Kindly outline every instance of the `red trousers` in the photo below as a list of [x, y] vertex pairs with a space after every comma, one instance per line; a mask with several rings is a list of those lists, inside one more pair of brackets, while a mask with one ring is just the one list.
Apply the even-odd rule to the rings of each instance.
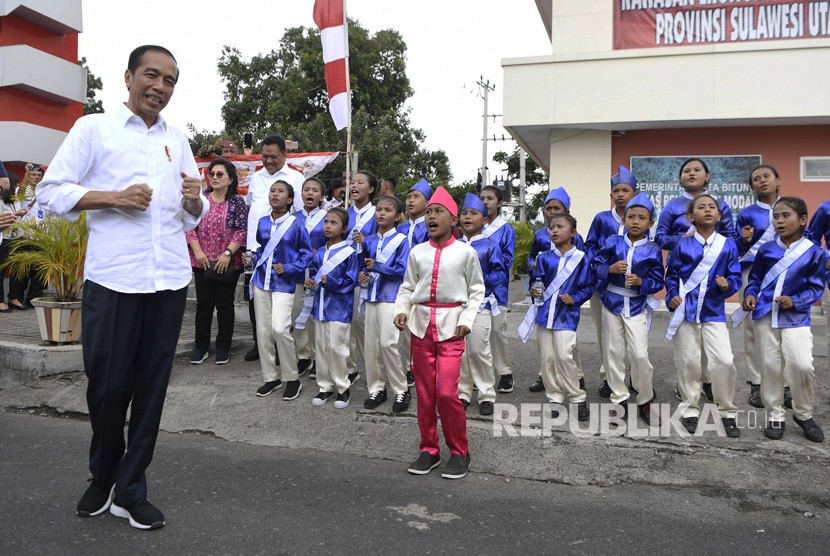
[[436, 456], [439, 452], [436, 409], [441, 418], [442, 427], [447, 445], [451, 453], [467, 457], [468, 451], [468, 444], [466, 432], [466, 413], [458, 395], [461, 360], [465, 345], [464, 338], [439, 341], [433, 318], [422, 339], [413, 334], [411, 338], [411, 356], [417, 396], [417, 414], [421, 437], [420, 450]]

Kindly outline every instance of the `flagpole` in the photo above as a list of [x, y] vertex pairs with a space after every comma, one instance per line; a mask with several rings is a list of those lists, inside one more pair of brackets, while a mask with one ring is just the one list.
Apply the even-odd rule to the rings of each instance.
[[346, 143], [346, 177], [347, 183], [345, 183], [346, 190], [344, 193], [346, 207], [350, 207], [350, 196], [348, 193], [351, 177], [352, 133], [352, 108], [350, 70], [349, 63], [348, 20], [346, 0], [343, 0], [343, 7], [345, 34], [344, 32], [345, 50], [345, 66], [347, 82], [348, 107], [349, 105]]

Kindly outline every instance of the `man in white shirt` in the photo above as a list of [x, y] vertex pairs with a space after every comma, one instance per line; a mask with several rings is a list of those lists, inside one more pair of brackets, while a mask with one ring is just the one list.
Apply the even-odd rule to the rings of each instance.
[[[295, 212], [301, 210], [303, 206], [301, 191], [304, 178], [303, 174], [289, 167], [286, 161], [286, 147], [285, 140], [279, 135], [268, 135], [262, 141], [262, 148], [261, 152], [263, 167], [252, 176], [246, 200], [249, 207], [248, 226], [246, 251], [256, 252], [259, 247], [256, 238], [257, 224], [262, 217], [270, 214], [271, 210], [268, 197], [271, 185], [278, 180], [283, 180], [292, 185], [294, 189], [294, 200], [293, 207], [289, 212]], [[248, 286], [250, 279], [250, 275], [246, 273], [244, 283], [245, 298], [249, 305], [249, 315], [254, 332], [256, 329], [256, 319], [253, 306], [253, 301], [249, 299]], [[244, 355], [245, 361], [253, 361], [259, 359], [258, 347], [256, 343], [256, 335], [254, 335], [254, 347]]]
[[[90, 450], [90, 485], [75, 509], [78, 516], [96, 516], [108, 510], [138, 529], [155, 529], [164, 525], [164, 514], [148, 502], [145, 471], [152, 459], [164, 400], [179, 336], [191, 272], [184, 230], [194, 229], [209, 207], [201, 192], [201, 180], [185, 134], [167, 124], [160, 114], [171, 98], [179, 76], [176, 60], [166, 48], [147, 44], [132, 51], [125, 74], [128, 101], [110, 113], [85, 116], [77, 121], [55, 156], [36, 192], [37, 200], [44, 209], [73, 220], [86, 210], [89, 233], [83, 293], [82, 324], [83, 359], [88, 380], [87, 399], [93, 433]], [[123, 433], [127, 409], [131, 405], [127, 446]]]

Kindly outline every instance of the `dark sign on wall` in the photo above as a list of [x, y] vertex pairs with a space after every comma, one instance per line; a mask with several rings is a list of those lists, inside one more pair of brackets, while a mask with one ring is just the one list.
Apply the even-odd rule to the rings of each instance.
[[[761, 155], [738, 155], [734, 156], [699, 156], [706, 162], [711, 174], [708, 192], [716, 197], [724, 199], [732, 211], [734, 219], [742, 208], [754, 202], [755, 198], [748, 181], [751, 170], [762, 162]], [[681, 164], [691, 156], [666, 156], [644, 157], [631, 157], [630, 167], [637, 179], [640, 190], [646, 193], [655, 205], [655, 222], [659, 217], [659, 212], [669, 200], [680, 195], [684, 191], [678, 182]]]
[[830, 37], [830, 1], [799, 0], [614, 0], [614, 49], [623, 49], [722, 43], [737, 43], [757, 41]]

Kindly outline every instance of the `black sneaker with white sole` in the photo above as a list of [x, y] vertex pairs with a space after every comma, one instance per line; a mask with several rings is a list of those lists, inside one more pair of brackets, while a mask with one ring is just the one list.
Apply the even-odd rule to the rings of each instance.
[[208, 357], [208, 350], [206, 349], [194, 348], [191, 355], [190, 363], [194, 365], [199, 365], [203, 363]]
[[359, 372], [354, 371], [356, 372], [350, 373], [348, 375], [348, 379], [350, 383], [350, 384], [354, 384], [360, 377], [360, 376]]
[[298, 362], [298, 376], [304, 376], [309, 370], [313, 365], [313, 360], [309, 359], [300, 359]]
[[415, 461], [408, 467], [407, 471], [412, 474], [421, 475], [425, 475], [442, 463], [439, 454], [433, 455], [423, 450]]
[[271, 381], [264, 383], [261, 387], [256, 390], [256, 396], [261, 397], [267, 396], [274, 391], [279, 389], [283, 387], [283, 383], [279, 380]]
[[509, 393], [513, 391], [514, 387], [513, 374], [506, 374], [501, 376], [497, 388], [497, 392], [502, 393]]
[[110, 513], [117, 517], [128, 519], [131, 526], [138, 529], [145, 530], [158, 529], [165, 525], [164, 514], [148, 501], [144, 501], [128, 508], [120, 506], [113, 502], [110, 508]]
[[370, 393], [368, 397], [364, 402], [364, 408], [370, 410], [376, 409], [378, 407], [388, 399], [386, 389]]
[[296, 399], [299, 395], [302, 390], [302, 384], [298, 379], [293, 381], [287, 381], [285, 386], [285, 390], [283, 396], [283, 400], [290, 401]]
[[309, 379], [316, 379], [316, 364], [315, 360], [311, 360], [311, 364], [309, 368], [308, 367], [307, 375]]
[[215, 357], [215, 363], [218, 365], [223, 365], [228, 363], [230, 354], [228, 350], [217, 350]]
[[392, 409], [393, 413], [400, 413], [406, 411], [409, 407], [411, 400], [411, 395], [409, 391], [403, 392], [405, 393], [396, 394], [395, 399], [393, 403]]
[[411, 372], [413, 371], [408, 371], [407, 374], [407, 386], [410, 387], [414, 386], [415, 382], [415, 378], [413, 373]]
[[343, 392], [344, 393], [337, 394], [334, 404], [335, 409], [343, 409], [349, 406], [350, 398], [350, 390], [348, 389]]
[[452, 479], [459, 479], [465, 477], [469, 469], [471, 461], [469, 453], [465, 458], [457, 454], [452, 454], [444, 470], [441, 474], [441, 478]]
[[312, 400], [312, 405], [317, 406], [321, 406], [326, 404], [330, 398], [334, 396], [334, 392], [319, 392]]
[[76, 515], [83, 517], [90, 517], [99, 515], [105, 512], [110, 506], [114, 497], [114, 485], [109, 489], [105, 489], [98, 486], [94, 481], [90, 479], [90, 484], [77, 505], [76, 510]]
[[545, 389], [542, 377], [541, 375], [538, 375], [535, 381], [529, 388], [529, 392], [543, 392]]

